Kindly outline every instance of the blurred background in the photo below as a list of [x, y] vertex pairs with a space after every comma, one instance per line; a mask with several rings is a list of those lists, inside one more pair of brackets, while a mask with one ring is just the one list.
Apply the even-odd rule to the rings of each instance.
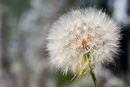
[[121, 41], [121, 51], [119, 55], [115, 60], [115, 64], [107, 66], [104, 65], [104, 68], [100, 70], [96, 70], [96, 76], [100, 87], [130, 87], [130, 0], [0, 0], [0, 87], [94, 87], [93, 81], [92, 81], [91, 77], [85, 76], [77, 82], [75, 83], [69, 80], [74, 76], [70, 74], [66, 75], [68, 76], [62, 75], [61, 71], [56, 71], [56, 69], [50, 66], [48, 59], [48, 53], [46, 50], [46, 37], [49, 31], [49, 28], [58, 17], [67, 12], [73, 8], [81, 8], [94, 7], [99, 9], [103, 9], [108, 15], [114, 18], [114, 20], [118, 22], [118, 26], [120, 26], [123, 39]]

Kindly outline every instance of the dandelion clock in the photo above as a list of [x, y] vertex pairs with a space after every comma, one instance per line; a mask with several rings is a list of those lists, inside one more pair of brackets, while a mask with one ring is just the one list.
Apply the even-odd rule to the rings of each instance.
[[54, 23], [51, 28], [47, 39], [48, 41], [47, 45], [47, 49], [49, 52], [51, 64], [57, 68], [57, 69], [61, 69], [66, 75], [68, 71], [71, 71], [74, 75], [75, 76], [71, 79], [78, 79], [82, 77], [85, 73], [90, 73], [90, 75], [91, 75], [95, 85], [95, 87], [99, 87], [98, 86], [95, 75], [93, 69], [94, 71], [95, 66], [99, 67], [103, 67], [102, 66], [103, 63], [107, 63], [107, 64], [114, 61], [113, 57], [118, 51], [120, 37], [120, 30], [117, 26], [115, 22], [109, 17], [106, 14], [99, 10], [99, 11], [93, 8], [89, 8], [87, 9], [83, 9], [73, 10], [62, 16], [56, 21]]

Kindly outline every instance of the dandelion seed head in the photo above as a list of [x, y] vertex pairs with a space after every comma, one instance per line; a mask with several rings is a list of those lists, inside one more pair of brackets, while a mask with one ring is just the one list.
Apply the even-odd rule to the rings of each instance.
[[[117, 27], [115, 22], [109, 17], [104, 13], [102, 11], [91, 8], [87, 8], [89, 9], [83, 9], [73, 10], [70, 12], [62, 16], [56, 21], [54, 23], [51, 28], [50, 32], [48, 36], [48, 41], [47, 46], [48, 52], [49, 50], [51, 64], [58, 68], [62, 69], [64, 73], [67, 73], [69, 69], [73, 73], [77, 72], [81, 75], [86, 68], [91, 65], [95, 65], [100, 66], [105, 62], [108, 63], [113, 62], [113, 57], [117, 52], [118, 46], [119, 48], [120, 33], [120, 29]], [[91, 61], [92, 62], [86, 61], [88, 62], [83, 62], [83, 55], [89, 53], [89, 58], [87, 59]]]

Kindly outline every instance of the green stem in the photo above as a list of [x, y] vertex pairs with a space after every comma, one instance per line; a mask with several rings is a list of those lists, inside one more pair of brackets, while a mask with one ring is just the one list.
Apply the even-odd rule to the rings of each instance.
[[95, 74], [94, 73], [92, 68], [90, 66], [90, 73], [92, 78], [95, 85], [95, 87], [98, 87], [98, 85]]

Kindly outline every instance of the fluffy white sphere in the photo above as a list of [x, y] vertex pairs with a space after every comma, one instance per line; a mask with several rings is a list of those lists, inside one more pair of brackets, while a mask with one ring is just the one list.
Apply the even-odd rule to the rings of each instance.
[[[117, 27], [115, 22], [104, 13], [102, 11], [91, 8], [87, 8], [89, 9], [83, 9], [73, 10], [70, 12], [61, 16], [58, 20], [54, 22], [49, 33], [48, 38], [47, 48], [49, 52], [50, 56], [51, 63], [56, 67], [62, 69], [66, 74], [68, 70], [69, 70], [76, 74], [78, 68], [79, 72], [79, 75], [81, 75], [85, 69], [87, 67], [90, 65], [96, 65], [100, 66], [102, 63], [107, 62], [105, 63], [113, 62], [113, 56], [116, 52], [117, 54], [117, 48], [119, 47], [120, 33], [120, 29]], [[91, 63], [88, 61], [83, 64], [83, 55], [89, 53], [89, 59], [91, 62]]]

